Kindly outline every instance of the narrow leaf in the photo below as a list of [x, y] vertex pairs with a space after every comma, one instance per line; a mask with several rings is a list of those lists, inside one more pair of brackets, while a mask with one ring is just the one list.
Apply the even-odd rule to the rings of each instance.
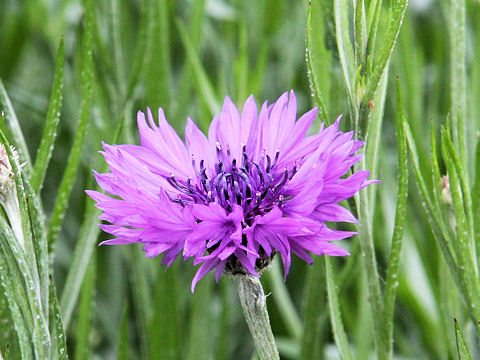
[[336, 37], [339, 56], [350, 101], [352, 107], [356, 107], [356, 101], [354, 85], [352, 82], [355, 78], [355, 74], [357, 67], [355, 61], [353, 47], [350, 38], [350, 34], [348, 14], [348, 1], [344, 0], [334, 0], [334, 12], [336, 31]]
[[5, 125], [6, 129], [3, 129], [3, 131], [7, 130], [8, 137], [16, 148], [20, 156], [22, 162], [26, 162], [24, 170], [28, 176], [32, 170], [32, 165], [31, 160], [26, 142], [18, 120], [10, 100], [8, 96], [5, 88], [1, 79], [0, 80], [0, 111], [2, 115], [2, 120], [5, 120]]
[[59, 360], [68, 360], [68, 354], [66, 344], [66, 340], [64, 328], [62, 318], [59, 310], [56, 289], [55, 284], [52, 278], [50, 277], [49, 297], [50, 301], [50, 326], [51, 332], [55, 332], [55, 338], [53, 339], [56, 344], [56, 353]]
[[41, 191], [44, 179], [54, 146], [54, 144], [57, 134], [57, 129], [60, 118], [60, 114], [63, 98], [64, 74], [64, 43], [62, 38], [58, 49], [55, 70], [53, 85], [44, 129], [37, 155], [31, 179], [31, 183], [34, 190], [37, 194]]
[[181, 20], [177, 19], [176, 24], [178, 29], [189, 60], [191, 62], [195, 76], [195, 83], [198, 91], [209, 110], [212, 116], [218, 113], [220, 108], [220, 105], [213, 86], [209, 80], [207, 75], [202, 65], [198, 54], [192, 42], [185, 26]]
[[76, 341], [75, 346], [75, 359], [86, 359], [91, 358], [90, 345], [90, 336], [92, 324], [95, 281], [96, 264], [94, 255], [90, 259], [90, 264], [84, 279], [81, 292], [80, 297], [75, 338]]
[[455, 319], [454, 318], [455, 326], [455, 331], [457, 347], [458, 357], [459, 360], [471, 360], [472, 358], [469, 351], [467, 346], [462, 332], [457, 320]]
[[329, 124], [326, 96], [328, 95], [330, 82], [328, 76], [321, 76], [327, 74], [330, 68], [331, 56], [325, 45], [326, 30], [324, 26], [323, 15], [320, 6], [320, 2], [315, 0], [309, 3], [309, 8], [307, 21], [306, 38], [306, 58], [308, 70], [308, 76], [311, 92], [316, 105], [319, 109], [319, 113], [320, 121]]
[[92, 54], [93, 50], [92, 29], [94, 13], [92, 0], [88, 0], [87, 5], [86, 14], [85, 33], [83, 41], [83, 58], [81, 79], [82, 81], [82, 101], [80, 111], [80, 117], [73, 141], [73, 145], [69, 156], [66, 168], [61, 181], [55, 202], [50, 222], [48, 241], [50, 255], [54, 252], [54, 247], [64, 219], [71, 191], [75, 181], [79, 166], [88, 126], [91, 119], [93, 76], [93, 63]]
[[387, 330], [388, 352], [391, 358], [393, 348], [393, 327], [395, 300], [399, 274], [401, 253], [406, 220], [406, 214], [408, 190], [408, 171], [406, 138], [404, 125], [405, 121], [405, 116], [403, 108], [403, 102], [400, 83], [397, 78], [396, 129], [397, 129], [398, 149], [398, 156], [397, 160], [398, 172], [398, 184], [397, 199], [394, 230], [387, 271], [387, 277], [384, 295], [384, 322]]
[[325, 271], [327, 284], [328, 302], [331, 322], [334, 338], [342, 360], [354, 360], [343, 325], [336, 286], [329, 256], [322, 256], [325, 264]]
[[405, 12], [407, 8], [408, 0], [399, 0], [393, 2], [390, 12], [390, 20], [388, 29], [386, 31], [384, 43], [378, 55], [373, 60], [374, 65], [372, 74], [368, 78], [366, 93], [364, 97], [365, 101], [367, 102], [372, 99], [379, 85], [382, 76], [388, 66], [403, 20]]

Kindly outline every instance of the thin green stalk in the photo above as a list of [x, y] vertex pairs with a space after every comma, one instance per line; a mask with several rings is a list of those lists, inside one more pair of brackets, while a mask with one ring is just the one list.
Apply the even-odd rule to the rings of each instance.
[[280, 359], [271, 328], [266, 303], [266, 298], [260, 280], [256, 277], [249, 275], [238, 276], [238, 291], [240, 300], [245, 318], [256, 347], [259, 356], [261, 360], [273, 360]]
[[353, 360], [354, 358], [353, 354], [352, 354], [344, 328], [339, 305], [338, 295], [334, 278], [332, 267], [329, 256], [323, 256], [325, 267], [325, 271], [327, 283], [328, 301], [328, 307], [329, 305], [331, 323], [333, 331], [334, 339], [340, 353], [342, 360]]
[[398, 188], [394, 230], [387, 271], [387, 277], [384, 295], [384, 322], [386, 329], [387, 347], [387, 358], [392, 358], [393, 352], [393, 333], [395, 298], [398, 285], [398, 278], [400, 267], [399, 268], [403, 241], [403, 236], [405, 228], [408, 190], [408, 177], [407, 148], [405, 130], [404, 125], [405, 119], [400, 83], [397, 78], [397, 93], [396, 116], [398, 147]]

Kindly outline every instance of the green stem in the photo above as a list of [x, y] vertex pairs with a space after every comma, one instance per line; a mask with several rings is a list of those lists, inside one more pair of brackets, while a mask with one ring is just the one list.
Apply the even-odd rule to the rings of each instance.
[[239, 276], [238, 288], [239, 296], [245, 318], [251, 334], [254, 340], [255, 346], [259, 355], [261, 360], [272, 360], [280, 359], [271, 328], [266, 305], [266, 297], [259, 279], [250, 275]]

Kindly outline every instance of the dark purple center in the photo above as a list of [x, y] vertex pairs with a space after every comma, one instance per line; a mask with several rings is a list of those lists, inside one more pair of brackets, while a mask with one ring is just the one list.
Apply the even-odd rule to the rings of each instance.
[[294, 175], [297, 170], [296, 166], [289, 170], [285, 168], [281, 172], [276, 165], [279, 157], [279, 150], [273, 159], [268, 155], [264, 155], [258, 163], [249, 159], [245, 145], [243, 149], [243, 154], [240, 167], [236, 159], [232, 159], [228, 149], [226, 155], [221, 153], [221, 147], [217, 143], [217, 156], [219, 160], [215, 167], [215, 175], [209, 178], [202, 159], [197, 167], [193, 159], [193, 165], [197, 172], [197, 180], [194, 185], [191, 178], [185, 182], [176, 179], [173, 174], [167, 179], [171, 186], [180, 192], [176, 197], [170, 199], [183, 206], [188, 203], [194, 203], [207, 204], [215, 201], [223, 207], [227, 212], [231, 212], [234, 204], [241, 206], [243, 209], [246, 223], [250, 226], [256, 215], [261, 215], [270, 211], [274, 205], [281, 207], [284, 202], [288, 201], [291, 197], [285, 195], [284, 186]]

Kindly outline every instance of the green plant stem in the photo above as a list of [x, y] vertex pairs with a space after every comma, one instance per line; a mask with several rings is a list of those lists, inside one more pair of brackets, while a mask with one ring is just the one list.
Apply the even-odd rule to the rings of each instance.
[[271, 328], [266, 305], [266, 297], [259, 279], [250, 275], [239, 276], [238, 285], [238, 291], [240, 300], [245, 318], [251, 334], [254, 340], [255, 346], [261, 360], [280, 359]]

